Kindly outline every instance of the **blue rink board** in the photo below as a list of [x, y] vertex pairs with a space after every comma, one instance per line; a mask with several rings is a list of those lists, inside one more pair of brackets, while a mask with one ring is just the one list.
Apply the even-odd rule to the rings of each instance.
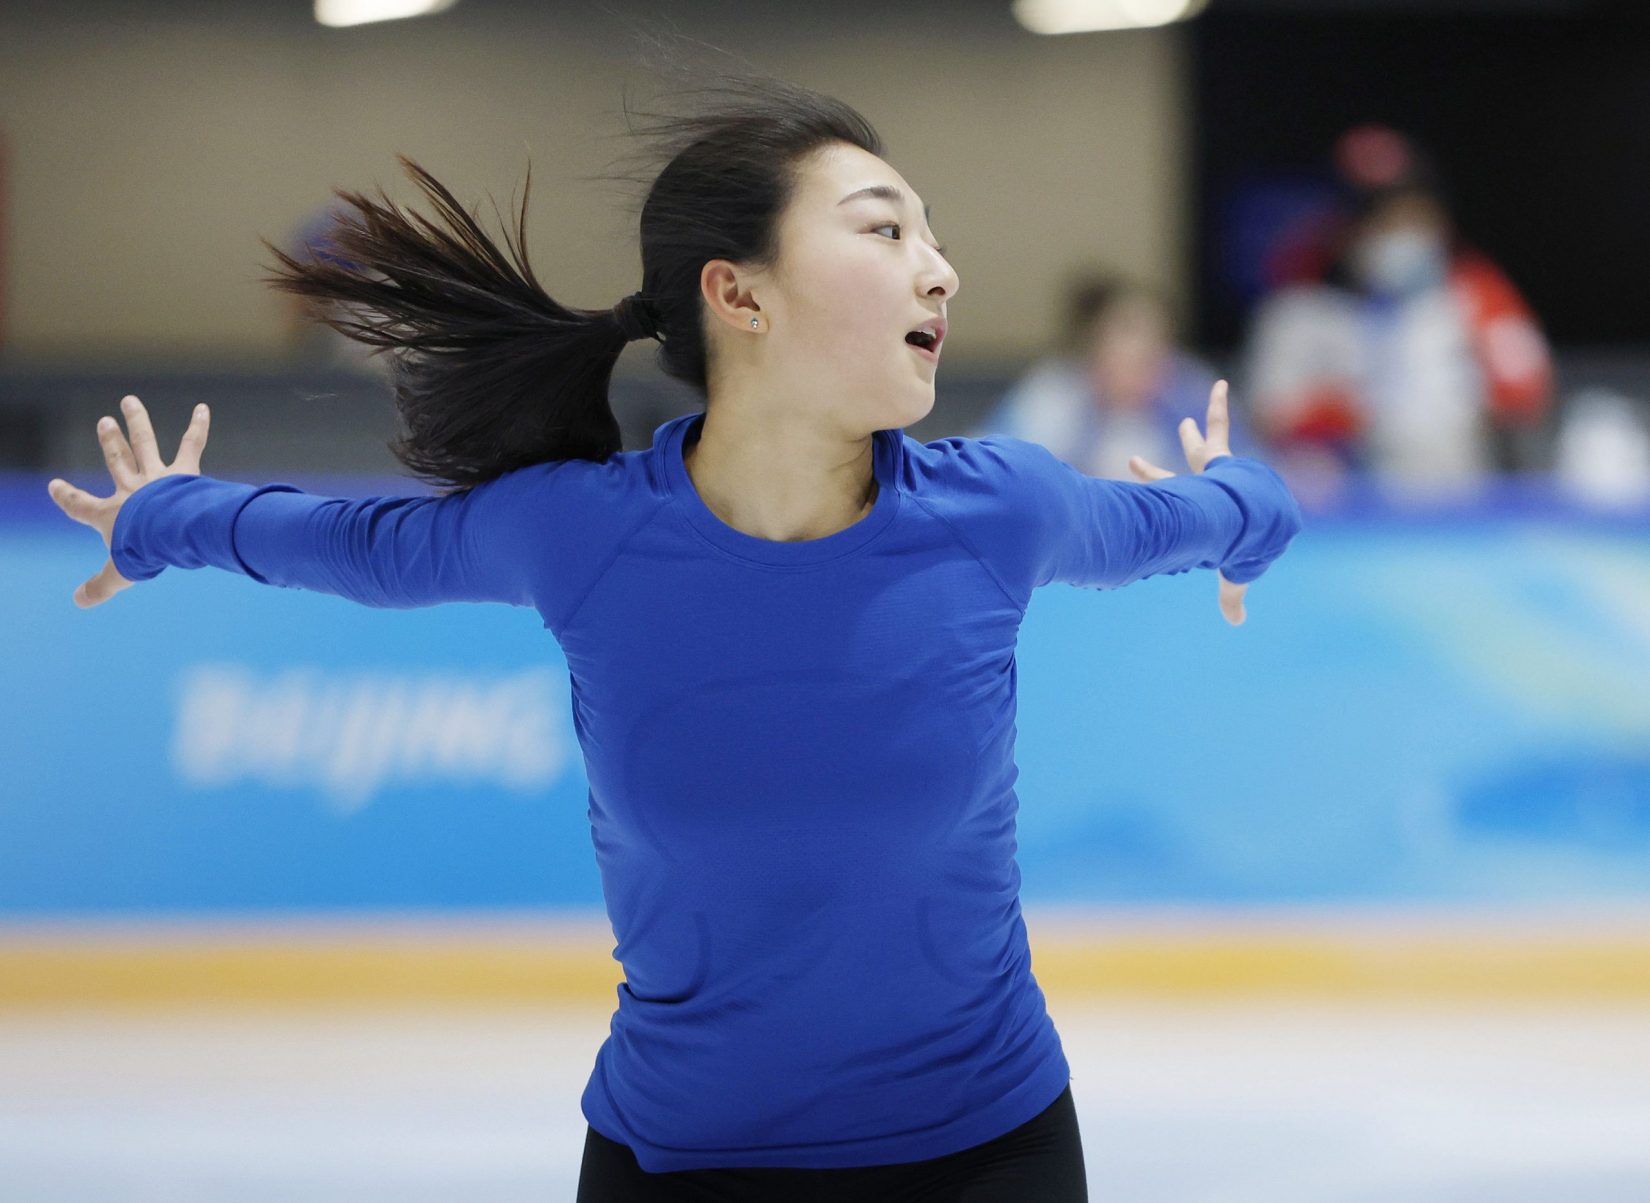
[[[1650, 524], [1639, 518], [1592, 522], [1550, 515], [1516, 502], [1429, 518], [1364, 508], [1309, 520], [1290, 552], [1249, 589], [1249, 622], [1233, 629], [1220, 618], [1212, 572], [1154, 578], [1114, 592], [1051, 586], [1033, 596], [1019, 649], [1019, 854], [1025, 898], [1040, 902], [1423, 902], [1642, 901], [1650, 897]], [[45, 476], [0, 483], [0, 915], [602, 905], [564, 659], [532, 610], [459, 604], [416, 611], [375, 610], [212, 570], [172, 570], [86, 612], [69, 595], [104, 559], [100, 542], [45, 501]], [[317, 482], [279, 477], [337, 495], [419, 490], [409, 482]]]

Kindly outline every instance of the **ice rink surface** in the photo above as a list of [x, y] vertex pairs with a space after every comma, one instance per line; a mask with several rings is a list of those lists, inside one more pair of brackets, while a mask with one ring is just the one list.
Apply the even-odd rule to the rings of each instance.
[[[1114, 1203], [1638, 1203], [1650, 1200], [1650, 1016], [1641, 1005], [1377, 1004], [1263, 1000], [1211, 1003], [1153, 1000], [1067, 1003], [1049, 999], [1068, 1054], [1094, 1199]], [[14, 1011], [0, 1015], [0, 1198], [9, 1203], [263, 1203], [276, 1200], [312, 1203], [534, 1203], [573, 1199], [585, 1126], [577, 1103], [609, 1016], [593, 1009]]]

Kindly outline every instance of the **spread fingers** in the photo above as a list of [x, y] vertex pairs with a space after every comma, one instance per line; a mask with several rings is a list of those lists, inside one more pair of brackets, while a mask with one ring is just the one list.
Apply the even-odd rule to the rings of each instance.
[[51, 498], [68, 516], [82, 523], [95, 526], [97, 510], [103, 499], [95, 497], [59, 478], [55, 478], [48, 483], [48, 491]]
[[1219, 380], [1213, 387], [1206, 417], [1206, 426], [1209, 442], [1226, 447], [1229, 435], [1228, 383], [1224, 380]]
[[1131, 471], [1143, 481], [1149, 482], [1166, 478], [1176, 474], [1149, 462], [1139, 455], [1130, 456], [1128, 463]]
[[174, 466], [199, 475], [201, 454], [206, 444], [209, 427], [209, 408], [203, 403], [195, 407], [189, 424], [181, 440]]
[[1203, 438], [1193, 417], [1188, 416], [1182, 420], [1178, 427], [1178, 432], [1188, 463], [1196, 468], [1199, 462], [1197, 455], [1203, 443]]
[[78, 587], [73, 596], [74, 603], [81, 608], [88, 608], [107, 600], [115, 594], [133, 583], [118, 573], [111, 558], [106, 561], [102, 568], [95, 576]]
[[118, 487], [130, 491], [136, 489], [142, 481], [132, 450], [121, 432], [119, 424], [113, 417], [99, 418], [97, 425], [97, 434], [109, 472]]
[[122, 399], [121, 406], [130, 434], [130, 443], [139, 471], [149, 478], [163, 474], [166, 466], [160, 457], [154, 431], [146, 410], [135, 395], [128, 395]]

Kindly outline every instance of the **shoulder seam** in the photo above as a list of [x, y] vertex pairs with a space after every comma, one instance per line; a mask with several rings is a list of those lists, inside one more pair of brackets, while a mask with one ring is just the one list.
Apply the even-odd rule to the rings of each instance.
[[943, 524], [957, 542], [975, 559], [1017, 611], [1024, 614], [1025, 606], [1013, 594], [989, 563], [961, 533], [956, 526], [914, 493], [907, 494], [927, 512]]
[[608, 559], [579, 596], [573, 607], [552, 629], [559, 636], [571, 623], [596, 588], [620, 557], [631, 540], [655, 519], [668, 506], [668, 498], [659, 498], [659, 504], [654, 505], [646, 516], [621, 538], [617, 541]]

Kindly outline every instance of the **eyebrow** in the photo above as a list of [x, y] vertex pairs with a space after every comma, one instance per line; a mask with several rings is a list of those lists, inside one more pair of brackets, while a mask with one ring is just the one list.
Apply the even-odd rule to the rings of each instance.
[[[852, 200], [858, 200], [861, 196], [875, 197], [880, 200], [891, 200], [897, 205], [905, 205], [905, 194], [891, 184], [873, 184], [868, 188], [862, 188], [855, 192], [851, 192], [836, 203], [839, 209]], [[933, 210], [934, 205], [923, 205], [922, 210], [922, 219], [930, 225], [934, 224], [927, 215]], [[941, 259], [945, 257], [945, 247], [934, 248], [939, 251]]]
[[[860, 197], [869, 197], [889, 200], [898, 205], [903, 205], [905, 198], [904, 193], [896, 187], [884, 184], [865, 187], [849, 194], [839, 201], [839, 206]], [[930, 221], [931, 205], [924, 205], [923, 211], [925, 222]]]

